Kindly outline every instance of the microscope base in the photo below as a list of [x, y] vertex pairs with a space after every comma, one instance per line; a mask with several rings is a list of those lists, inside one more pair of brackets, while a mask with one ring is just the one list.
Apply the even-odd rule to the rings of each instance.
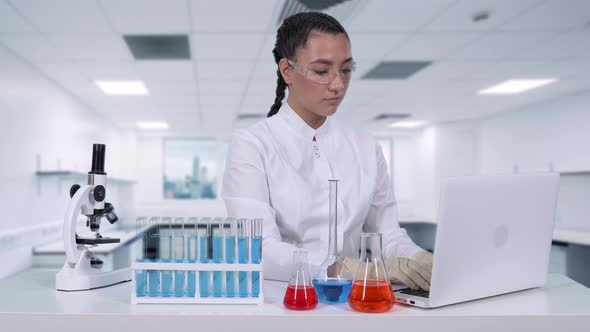
[[85, 251], [80, 256], [80, 258], [74, 267], [71, 267], [67, 260], [62, 269], [56, 274], [56, 289], [60, 291], [81, 291], [104, 287], [132, 280], [131, 269], [127, 268], [121, 269], [110, 272], [104, 272], [99, 269], [92, 268], [90, 265], [89, 254]]

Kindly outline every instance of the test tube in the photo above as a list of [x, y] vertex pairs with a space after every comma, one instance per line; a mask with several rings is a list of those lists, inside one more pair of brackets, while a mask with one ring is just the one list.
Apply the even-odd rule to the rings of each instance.
[[[173, 262], [172, 229], [172, 218], [168, 217], [163, 217], [160, 226], [160, 262]], [[168, 297], [172, 295], [172, 271], [168, 270], [162, 270], [161, 274], [162, 282], [162, 290], [161, 292], [163, 297]]]
[[[188, 224], [185, 224], [185, 232], [187, 236], [187, 250], [186, 257], [189, 263], [196, 263], [198, 260], [198, 234], [197, 230], [198, 222], [198, 218], [193, 217], [188, 219]], [[196, 291], [196, 276], [195, 271], [187, 271], [187, 296], [191, 297], [195, 297]]]
[[[262, 219], [253, 219], [251, 226], [251, 262], [257, 264], [261, 264], [262, 248], [262, 226], [263, 224]], [[260, 292], [260, 272], [254, 270], [251, 275], [252, 275], [252, 297], [258, 297]]]
[[[248, 250], [250, 232], [249, 231], [249, 220], [245, 219], [240, 219], [238, 222], [238, 264], [247, 264], [249, 259]], [[248, 297], [248, 272], [242, 271], [238, 272], [239, 278], [239, 297]]]
[[[212, 242], [213, 246], [212, 255], [212, 263], [223, 263], [223, 236], [224, 218], [215, 218], [212, 222]], [[221, 297], [223, 294], [223, 273], [220, 271], [213, 271], [213, 297]]]
[[[211, 232], [211, 218], [202, 218], [198, 228], [199, 240], [199, 257], [201, 263], [209, 263], [209, 239]], [[208, 297], [210, 292], [209, 291], [209, 278], [210, 273], [207, 271], [199, 271], [199, 291], [200, 297]]]
[[[185, 239], [184, 218], [180, 217], [176, 217], [174, 221], [174, 261], [177, 263], [185, 263]], [[186, 294], [185, 279], [186, 272], [182, 270], [175, 270], [174, 273], [174, 295], [177, 297], [182, 297]]]
[[[154, 263], [158, 261], [159, 259], [158, 251], [156, 251], [157, 246], [159, 246], [159, 229], [160, 217], [152, 217], [149, 222], [149, 226], [148, 233], [149, 234], [148, 241], [149, 254], [147, 258], [150, 262]], [[161, 278], [159, 270], [148, 270], [148, 293], [150, 297], [155, 297], [161, 295]]]
[[[135, 262], [145, 262], [147, 257], [146, 255], [147, 251], [147, 240], [146, 235], [147, 217], [138, 217], [136, 220], [136, 241], [134, 242], [135, 246]], [[141, 297], [146, 296], [147, 290], [147, 274], [145, 270], [135, 270], [136, 296]]]
[[[225, 259], [226, 263], [233, 264], [235, 263], [235, 245], [237, 229], [237, 224], [235, 218], [226, 218], [226, 227], [224, 228], [225, 244]], [[235, 285], [235, 279], [236, 273], [232, 271], [226, 271], [226, 297], [235, 297], [236, 288]]]

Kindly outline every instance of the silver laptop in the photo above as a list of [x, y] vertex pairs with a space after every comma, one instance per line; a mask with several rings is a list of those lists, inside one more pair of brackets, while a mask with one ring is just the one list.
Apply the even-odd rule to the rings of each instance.
[[452, 178], [441, 181], [436, 238], [430, 292], [405, 289], [395, 291], [396, 301], [424, 308], [433, 308], [542, 286], [546, 283], [559, 182], [559, 175], [548, 173], [542, 174], [479, 176]]

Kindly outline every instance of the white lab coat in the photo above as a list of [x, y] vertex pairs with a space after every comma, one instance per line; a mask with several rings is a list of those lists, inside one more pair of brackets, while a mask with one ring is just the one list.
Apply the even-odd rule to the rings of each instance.
[[328, 248], [328, 179], [338, 179], [338, 246], [343, 256], [358, 257], [361, 231], [383, 233], [383, 257], [408, 257], [421, 249], [412, 242], [405, 230], [400, 228], [397, 219], [397, 208], [382, 151], [376, 141], [370, 134], [340, 125], [329, 116], [322, 126], [316, 130], [307, 125], [285, 101], [277, 114], [245, 129], [237, 130], [233, 136], [226, 165], [221, 195], [226, 205], [228, 216], [251, 218], [259, 217], [264, 219], [263, 230], [263, 256], [265, 279], [288, 280], [291, 272], [293, 251], [299, 248], [307, 248], [312, 275], [326, 256]]

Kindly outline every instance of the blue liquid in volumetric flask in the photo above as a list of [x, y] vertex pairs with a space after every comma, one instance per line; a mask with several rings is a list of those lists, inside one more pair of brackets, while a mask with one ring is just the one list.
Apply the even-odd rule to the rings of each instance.
[[[243, 237], [238, 237], [238, 263], [248, 263], [248, 256], [246, 246], [247, 239]], [[247, 272], [238, 272], [239, 282], [239, 297], [248, 297], [248, 287], [247, 280], [248, 282]]]
[[313, 284], [316, 291], [317, 296], [320, 302], [324, 303], [333, 304], [342, 303], [347, 302], [350, 291], [352, 287], [352, 280], [346, 279], [329, 278], [326, 280], [313, 280]]
[[147, 289], [146, 282], [146, 271], [144, 270], [136, 270], [135, 273], [136, 291], [136, 295], [137, 297], [141, 297], [146, 296], [146, 287]]
[[[222, 248], [222, 237], [216, 235], [213, 239], [213, 263], [222, 263], [222, 255], [223, 257]], [[223, 295], [222, 292], [223, 273], [220, 271], [213, 271], [213, 297], [220, 297]]]
[[[209, 297], [209, 272], [205, 271], [199, 271], [199, 292], [201, 297]], [[199, 245], [200, 251], [200, 263], [209, 263], [207, 247], [208, 236], [204, 235], [200, 237]]]
[[[252, 263], [260, 263], [261, 259], [260, 255], [261, 253], [261, 238], [257, 236], [256, 237], [252, 237], [251, 242], [251, 259]], [[252, 297], [258, 297], [260, 290], [260, 273], [253, 270], [252, 275]]]
[[160, 295], [160, 271], [158, 270], [148, 270], [148, 284], [149, 282], [148, 288], [149, 296], [154, 297], [156, 297]]
[[[232, 236], [228, 236], [225, 238], [226, 256], [226, 263], [235, 263], [235, 246], [234, 242], [235, 238]], [[235, 272], [228, 271], [226, 274], [226, 297], [235, 297]]]

